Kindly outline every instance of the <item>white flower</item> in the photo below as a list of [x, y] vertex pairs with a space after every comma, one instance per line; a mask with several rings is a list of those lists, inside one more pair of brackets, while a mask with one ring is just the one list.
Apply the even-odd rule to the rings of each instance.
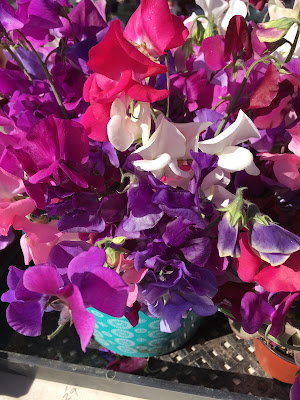
[[228, 4], [226, 0], [195, 0], [196, 4], [201, 7], [204, 13], [207, 17], [214, 15], [215, 21], [219, 20], [219, 19], [227, 9], [228, 8]]
[[283, 18], [293, 18], [298, 19], [298, 17], [300, 10], [300, 0], [296, 0], [292, 9], [290, 8], [286, 8], [283, 3], [279, 0], [269, 0], [268, 3], [268, 10], [270, 18], [270, 20], [275, 20]]
[[207, 199], [213, 202], [216, 207], [225, 207], [234, 200], [234, 195], [225, 188], [228, 186], [231, 180], [231, 176], [229, 172], [223, 171], [219, 166], [212, 171], [204, 177], [201, 185], [201, 189]]
[[[224, 34], [231, 18], [236, 15], [240, 15], [246, 18], [247, 12], [247, 6], [243, 0], [229, 0], [229, 3], [225, 0], [195, 0], [196, 4], [200, 6], [203, 10], [205, 15], [206, 16], [211, 19], [213, 15], [214, 22], [222, 31]], [[208, 25], [206, 21], [205, 26]], [[195, 14], [194, 19], [197, 17]]]
[[245, 169], [248, 174], [253, 175], [259, 175], [260, 171], [255, 165], [253, 161], [253, 154], [247, 149], [236, 145], [244, 142], [251, 138], [260, 138], [260, 135], [255, 125], [245, 113], [240, 110], [236, 121], [221, 133], [217, 136], [211, 139], [199, 142], [198, 146], [201, 151], [208, 154], [219, 156], [218, 166], [226, 171], [231, 172], [240, 171]]
[[169, 177], [173, 175], [184, 178], [189, 178], [191, 174], [179, 168], [178, 164], [178, 160], [182, 160], [191, 159], [190, 150], [197, 151], [197, 144], [200, 132], [206, 129], [210, 124], [210, 122], [202, 123], [198, 123], [174, 124], [170, 122], [161, 114], [157, 119], [156, 124], [156, 130], [150, 138], [148, 142], [133, 153], [143, 156], [143, 160], [137, 160], [133, 162], [136, 167], [146, 171], [151, 171], [155, 177], [159, 179], [165, 174]]
[[245, 18], [247, 15], [247, 7], [245, 3], [241, 0], [229, 0], [228, 6], [229, 4], [229, 6], [222, 20], [220, 25], [224, 32], [225, 32], [229, 24], [230, 19], [234, 16], [239, 15], [243, 16]]
[[121, 100], [118, 98], [112, 103], [110, 114], [111, 118], [107, 125], [107, 131], [109, 140], [116, 149], [120, 151], [126, 151], [135, 140], [142, 138], [142, 143], [144, 144], [149, 140], [151, 118], [150, 117], [150, 104], [139, 102], [135, 105], [131, 118], [127, 114], [127, 108]]

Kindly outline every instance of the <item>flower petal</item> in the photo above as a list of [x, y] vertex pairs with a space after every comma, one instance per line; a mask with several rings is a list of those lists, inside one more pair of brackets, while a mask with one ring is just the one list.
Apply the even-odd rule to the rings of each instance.
[[221, 154], [219, 154], [218, 166], [223, 169], [230, 172], [241, 171], [246, 169], [254, 175], [259, 175], [260, 172], [253, 162], [253, 156], [251, 152], [247, 149], [242, 147], [234, 146], [229, 146], [224, 148]]
[[240, 110], [237, 118], [235, 122], [217, 136], [211, 139], [206, 140], [198, 143], [198, 146], [201, 151], [208, 154], [221, 154], [226, 147], [230, 146], [234, 146], [241, 143], [246, 141], [251, 138], [261, 138], [257, 128], [248, 116], [241, 110]]

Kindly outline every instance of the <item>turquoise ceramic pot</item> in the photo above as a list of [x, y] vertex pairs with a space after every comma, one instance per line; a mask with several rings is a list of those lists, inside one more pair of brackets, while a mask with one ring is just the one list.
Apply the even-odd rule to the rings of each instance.
[[160, 332], [160, 320], [156, 318], [152, 318], [139, 311], [139, 324], [133, 328], [125, 317], [119, 318], [115, 318], [102, 313], [95, 309], [91, 308], [87, 310], [95, 316], [96, 320], [94, 335], [95, 340], [108, 349], [118, 354], [133, 357], [147, 357], [160, 355], [172, 352], [188, 341], [196, 332], [201, 322], [202, 318], [190, 311], [186, 319], [182, 319], [182, 325], [180, 329], [173, 333]]

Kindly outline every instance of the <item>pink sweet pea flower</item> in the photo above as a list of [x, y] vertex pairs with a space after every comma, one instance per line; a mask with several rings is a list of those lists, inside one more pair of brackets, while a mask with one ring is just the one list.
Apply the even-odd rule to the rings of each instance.
[[23, 253], [25, 263], [27, 266], [32, 259], [35, 264], [45, 263], [47, 260], [51, 250], [57, 243], [67, 240], [67, 241], [78, 240], [78, 234], [61, 232], [57, 228], [57, 222], [59, 221], [54, 220], [47, 224], [43, 223], [36, 223], [26, 219], [16, 218], [14, 225], [14, 229], [22, 230], [26, 233], [21, 238], [20, 243]]
[[273, 169], [275, 176], [279, 182], [286, 186], [292, 190], [296, 190], [300, 189], [300, 174], [299, 170], [300, 166], [300, 157], [294, 154], [290, 154], [286, 153], [282, 154], [260, 153], [260, 160], [270, 161], [274, 162]]
[[292, 139], [289, 144], [288, 146], [289, 150], [299, 157], [300, 157], [300, 123], [294, 127], [290, 129], [287, 129], [287, 130], [292, 137]]
[[185, 27], [181, 18], [172, 14], [171, 13], [168, 5], [167, 0], [141, 0], [141, 4], [130, 18], [124, 31], [124, 37], [128, 40], [135, 42], [142, 46], [146, 46], [146, 49], [151, 56], [160, 56], [164, 54], [166, 50], [172, 49], [184, 44], [189, 34], [188, 29]]
[[138, 292], [138, 283], [143, 279], [147, 272], [149, 268], [141, 268], [138, 272], [134, 267], [134, 261], [125, 259], [123, 254], [121, 254], [117, 268], [114, 270], [118, 273], [123, 272], [122, 277], [124, 281], [129, 287], [129, 293], [126, 306], [132, 307], [137, 298]]
[[18, 216], [23, 218], [34, 210], [35, 204], [33, 200], [29, 198], [23, 199], [16, 201], [15, 202], [14, 197], [21, 193], [25, 192], [25, 188], [22, 179], [8, 172], [0, 167], [0, 234], [6, 236], [8, 233], [10, 227], [14, 222], [15, 218]]
[[248, 242], [247, 232], [241, 232], [239, 243], [241, 251], [240, 257], [234, 259], [234, 264], [240, 279], [246, 282], [256, 282], [265, 289], [270, 292], [296, 292], [300, 290], [300, 251], [291, 254], [289, 258], [282, 265], [272, 266], [264, 261], [253, 251]]

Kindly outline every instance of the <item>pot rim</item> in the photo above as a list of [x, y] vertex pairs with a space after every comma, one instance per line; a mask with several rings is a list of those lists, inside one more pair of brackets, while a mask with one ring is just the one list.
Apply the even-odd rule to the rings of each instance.
[[294, 358], [283, 353], [278, 350], [274, 347], [270, 346], [266, 343], [266, 340], [262, 337], [259, 337], [254, 339], [257, 339], [269, 350], [274, 354], [285, 361], [290, 363], [294, 365], [296, 365]]

